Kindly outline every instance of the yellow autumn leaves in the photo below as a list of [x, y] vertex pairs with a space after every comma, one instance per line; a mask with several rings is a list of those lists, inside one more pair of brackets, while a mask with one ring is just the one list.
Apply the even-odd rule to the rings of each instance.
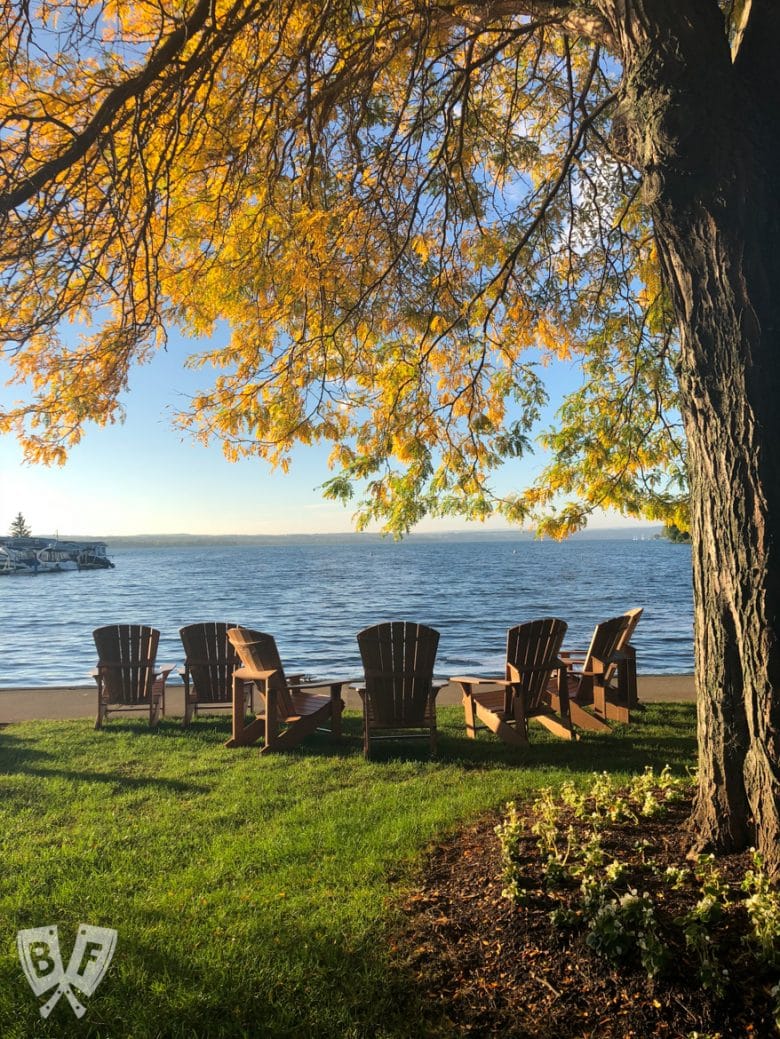
[[[572, 135], [594, 105], [607, 109], [615, 72], [587, 42], [517, 17], [402, 0], [369, 5], [219, 0], [207, 9], [194, 2], [105, 4], [90, 23], [74, 0], [49, 4], [72, 51], [58, 50], [52, 29], [15, 24], [0, 47], [0, 72], [9, 89], [2, 104], [5, 164], [0, 169], [0, 198], [79, 142], [78, 157], [61, 164], [29, 203], [4, 210], [0, 319], [26, 399], [0, 416], [0, 430], [15, 432], [32, 460], [59, 462], [87, 423], [116, 421], [130, 369], [163, 344], [170, 326], [213, 341], [187, 363], [203, 371], [204, 385], [177, 422], [198, 438], [220, 440], [229, 459], [253, 453], [284, 469], [296, 444], [330, 441], [335, 472], [326, 492], [343, 500], [358, 495], [358, 523], [376, 520], [397, 533], [432, 511], [482, 518], [497, 509], [516, 522], [558, 508], [548, 531], [576, 526], [576, 509], [608, 504], [634, 512], [678, 507], [664, 473], [679, 475], [679, 436], [667, 414], [674, 401], [668, 319], [646, 221], [627, 174], [603, 155], [588, 187], [586, 165], [608, 138], [608, 115], [595, 117], [575, 156]], [[535, 486], [499, 499], [490, 489], [491, 473], [528, 449], [546, 402], [544, 365], [558, 360], [584, 365], [583, 389], [571, 396], [545, 443], [554, 458]], [[73, 319], [90, 324], [80, 336], [66, 330]], [[80, 135], [98, 120], [102, 126], [90, 141]]]

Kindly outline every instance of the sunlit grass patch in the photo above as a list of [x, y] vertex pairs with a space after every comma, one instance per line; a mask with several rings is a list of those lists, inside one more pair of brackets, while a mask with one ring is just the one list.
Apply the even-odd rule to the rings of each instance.
[[[468, 820], [545, 786], [587, 781], [594, 769], [630, 776], [650, 765], [682, 772], [694, 761], [694, 707], [676, 704], [651, 707], [631, 727], [565, 744], [536, 729], [529, 752], [517, 751], [482, 733], [477, 741], [466, 740], [460, 709], [440, 709], [440, 757], [430, 762], [424, 744], [389, 744], [369, 763], [362, 758], [359, 716], [346, 714], [344, 740], [338, 746], [319, 733], [291, 754], [260, 758], [256, 747], [226, 751], [227, 720], [199, 719], [188, 732], [168, 720], [154, 733], [138, 722], [114, 722], [97, 734], [87, 722], [29, 723], [0, 729], [0, 1034], [11, 1039], [50, 1036], [419, 1036], [436, 1023], [425, 1024], [414, 979], [406, 976], [387, 946], [400, 896], [411, 885], [426, 847]], [[15, 943], [18, 929], [57, 923], [66, 963], [79, 922], [117, 928], [119, 938], [111, 968], [78, 1023], [63, 998], [48, 1021], [42, 1020], [17, 958]]]

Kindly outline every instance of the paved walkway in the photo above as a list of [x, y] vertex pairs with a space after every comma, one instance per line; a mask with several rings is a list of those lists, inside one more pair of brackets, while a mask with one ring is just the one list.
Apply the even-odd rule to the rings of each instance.
[[[87, 718], [96, 714], [96, 688], [86, 687], [0, 689], [0, 724], [30, 720]], [[694, 679], [692, 675], [638, 676], [638, 693], [640, 701], [653, 702], [695, 701]], [[166, 691], [167, 715], [179, 716], [183, 715], [183, 685], [169, 685]], [[444, 706], [461, 703], [458, 688], [450, 684], [440, 691], [437, 703]], [[360, 708], [359, 699], [353, 691], [346, 690], [344, 698], [348, 708]]]

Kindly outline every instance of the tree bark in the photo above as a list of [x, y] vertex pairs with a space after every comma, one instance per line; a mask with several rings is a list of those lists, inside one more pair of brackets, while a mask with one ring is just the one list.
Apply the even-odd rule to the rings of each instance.
[[756, 845], [773, 873], [780, 874], [780, 494], [780, 127], [780, 101], [770, 43], [778, 41], [778, 16], [758, 0], [734, 64], [716, 4], [707, 0], [634, 0], [617, 29], [623, 50], [626, 117], [633, 156], [643, 174], [665, 276], [681, 330], [680, 394], [688, 442], [692, 519], [700, 780], [693, 816], [696, 848], [727, 852]]

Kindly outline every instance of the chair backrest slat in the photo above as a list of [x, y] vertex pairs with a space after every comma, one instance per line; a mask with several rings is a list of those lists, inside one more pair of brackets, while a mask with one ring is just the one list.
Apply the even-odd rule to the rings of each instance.
[[[507, 664], [506, 679], [516, 678], [524, 694], [526, 709], [531, 713], [540, 707], [553, 672], [556, 668], [563, 639], [567, 630], [567, 623], [557, 618], [544, 618], [519, 625], [509, 629], [507, 637]], [[512, 668], [518, 669], [513, 676]]]
[[231, 680], [233, 671], [238, 663], [238, 656], [235, 648], [226, 635], [228, 630], [235, 627], [232, 622], [201, 622], [180, 628], [180, 636], [185, 653], [185, 665], [188, 669], [198, 701], [202, 703], [223, 702], [231, 698]]
[[139, 704], [150, 703], [156, 670], [155, 664], [160, 633], [157, 629], [143, 625], [122, 624], [104, 626], [95, 630], [93, 634], [98, 656], [98, 669], [103, 665], [102, 680], [105, 699], [110, 703]]
[[269, 688], [275, 691], [278, 697], [280, 709], [288, 717], [296, 713], [274, 637], [269, 634], [237, 626], [228, 629], [227, 635], [244, 667], [257, 671], [274, 671], [275, 673], [269, 680]]
[[607, 664], [605, 675], [607, 681], [615, 670], [615, 666], [611, 661], [613, 657], [628, 641], [627, 634], [635, 628], [638, 617], [635, 621], [629, 614], [624, 614], [599, 623], [595, 629], [587, 652], [583, 670], [587, 672], [592, 670], [594, 658]]
[[375, 625], [360, 632], [357, 638], [365, 673], [366, 695], [374, 724], [381, 727], [412, 727], [424, 725], [431, 690], [439, 633], [426, 625], [405, 621], [398, 621]]
[[642, 607], [629, 610], [624, 614], [628, 619], [628, 623], [625, 629], [623, 637], [617, 648], [620, 652], [631, 642], [634, 632], [643, 613]]

